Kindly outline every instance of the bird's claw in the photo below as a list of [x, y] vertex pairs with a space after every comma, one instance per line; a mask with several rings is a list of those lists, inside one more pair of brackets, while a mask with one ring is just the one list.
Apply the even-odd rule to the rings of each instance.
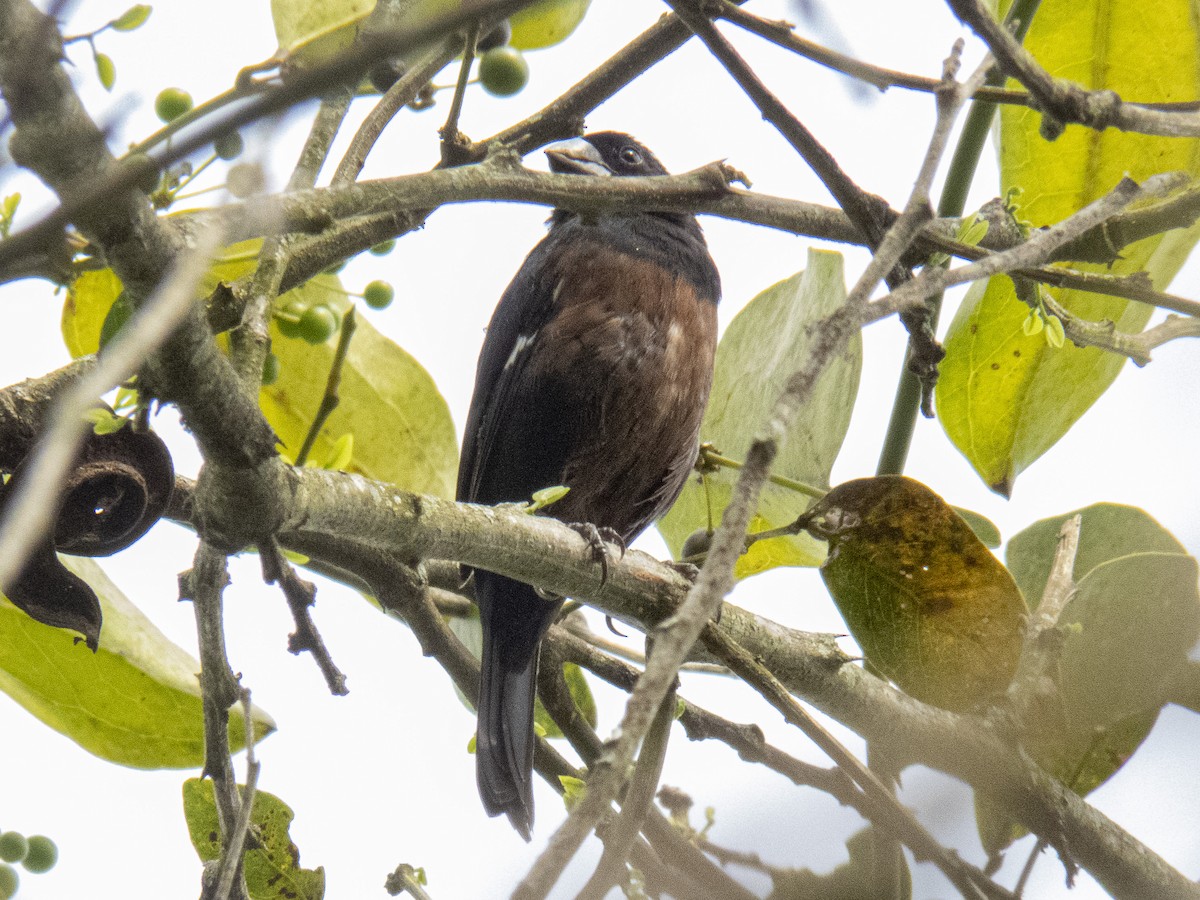
[[590, 523], [568, 523], [568, 527], [572, 528], [586, 540], [591, 548], [593, 561], [599, 564], [601, 571], [600, 587], [604, 586], [607, 582], [609, 574], [608, 550], [610, 545], [615, 545], [619, 549], [618, 560], [623, 559], [627, 548], [624, 540], [621, 535], [611, 528], [607, 527], [598, 527]]

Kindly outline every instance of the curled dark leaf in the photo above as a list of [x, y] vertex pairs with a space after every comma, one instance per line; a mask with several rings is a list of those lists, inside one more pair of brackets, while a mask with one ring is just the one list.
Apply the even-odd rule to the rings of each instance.
[[55, 530], [55, 546], [61, 552], [83, 556], [107, 556], [126, 548], [142, 536], [163, 515], [175, 482], [171, 457], [161, 439], [154, 433], [123, 429], [110, 434], [92, 434], [86, 444], [80, 462], [69, 476]]
[[[164, 513], [175, 481], [172, 460], [160, 437], [150, 432], [135, 432], [126, 428], [108, 434], [90, 434], [73, 469], [67, 478], [53, 532], [42, 540], [13, 581], [2, 589], [12, 603], [32, 618], [50, 626], [78, 631], [92, 650], [97, 650], [102, 619], [100, 603], [88, 584], [61, 564], [56, 552], [80, 556], [107, 556], [127, 547], [143, 535]], [[23, 478], [20, 467], [0, 492], [0, 512]]]
[[57, 557], [49, 535], [33, 552], [14, 582], [4, 587], [4, 594], [13, 604], [35, 620], [53, 627], [71, 629], [82, 634], [87, 645], [94, 653], [97, 649], [102, 621], [101, 607], [95, 593], [87, 583], [66, 568]]

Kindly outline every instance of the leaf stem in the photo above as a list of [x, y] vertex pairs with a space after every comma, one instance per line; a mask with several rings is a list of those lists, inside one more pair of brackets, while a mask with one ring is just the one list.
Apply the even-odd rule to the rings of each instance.
[[303, 467], [318, 435], [327, 420], [340, 403], [339, 390], [342, 372], [352, 337], [356, 328], [355, 309], [352, 305], [343, 318], [337, 346], [322, 400], [294, 464], [298, 467]]
[[[994, 101], [974, 100], [964, 120], [964, 125], [950, 163], [938, 208], [939, 217], [961, 217], [988, 136], [997, 106]], [[900, 374], [892, 411], [876, 471], [877, 475], [902, 474], [911, 445], [922, 395], [921, 383], [915, 374], [906, 365]], [[1016, 39], [1023, 40], [1041, 0], [1015, 0], [1006, 18], [1006, 23], [1017, 22]], [[927, 301], [930, 327], [936, 330], [942, 304], [942, 294]], [[993, 87], [1002, 86], [1006, 77], [998, 68], [989, 74], [986, 84]]]
[[[827, 489], [818, 488], [799, 481], [775, 474], [771, 474], [768, 479], [775, 484], [816, 499], [821, 499], [827, 493]], [[701, 448], [702, 462], [706, 465], [710, 464], [714, 466], [739, 470], [744, 467], [744, 463], [721, 455], [710, 449]]]

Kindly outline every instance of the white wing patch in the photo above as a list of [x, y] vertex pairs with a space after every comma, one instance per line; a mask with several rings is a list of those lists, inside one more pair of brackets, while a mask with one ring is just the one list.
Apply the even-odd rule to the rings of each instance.
[[526, 349], [532, 344], [538, 335], [538, 330], [531, 333], [519, 335], [511, 353], [506, 362], [504, 368], [506, 370], [512, 366]]

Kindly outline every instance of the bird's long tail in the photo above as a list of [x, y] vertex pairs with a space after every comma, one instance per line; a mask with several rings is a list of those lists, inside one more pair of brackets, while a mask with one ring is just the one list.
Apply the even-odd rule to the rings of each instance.
[[483, 804], [489, 815], [506, 814], [515, 829], [529, 841], [533, 822], [532, 773], [534, 746], [534, 705], [539, 641], [558, 611], [559, 605], [542, 598], [528, 585], [483, 571], [476, 571], [476, 594], [481, 612], [483, 638], [476, 746], [477, 783]]

